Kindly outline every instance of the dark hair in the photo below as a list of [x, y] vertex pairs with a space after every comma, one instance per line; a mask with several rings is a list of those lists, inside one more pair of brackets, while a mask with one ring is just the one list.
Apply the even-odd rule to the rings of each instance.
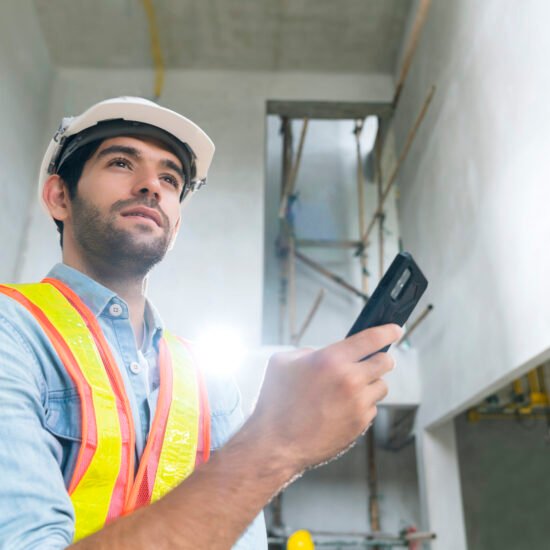
[[[57, 173], [66, 185], [70, 199], [74, 199], [76, 193], [78, 181], [79, 181], [85, 164], [93, 155], [104, 140], [99, 139], [83, 146], [72, 154], [63, 164], [59, 169]], [[63, 247], [63, 235], [64, 225], [62, 221], [54, 219], [58, 231], [60, 235], [60, 246]]]

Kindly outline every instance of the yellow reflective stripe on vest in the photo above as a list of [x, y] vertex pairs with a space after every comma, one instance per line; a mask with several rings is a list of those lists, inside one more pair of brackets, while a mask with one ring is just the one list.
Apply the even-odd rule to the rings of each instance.
[[91, 388], [95, 420], [97, 431], [97, 447], [91, 462], [70, 497], [74, 507], [76, 519], [75, 530], [75, 541], [80, 539], [102, 528], [105, 524], [114, 487], [120, 469], [121, 447], [121, 435], [115, 397], [102, 361], [92, 336], [83, 319], [60, 292], [49, 284], [32, 284], [30, 285], [10, 285], [22, 294], [46, 314], [48, 319], [65, 341], [75, 358], [85, 379]]
[[[128, 442], [133, 442], [133, 420], [129, 409], [127, 414], [117, 406], [120, 400], [127, 403], [127, 397], [111, 352], [102, 347], [107, 345], [95, 318], [78, 296], [60, 282], [52, 280], [41, 284], [23, 285], [0, 285], [0, 291], [21, 303], [36, 319], [44, 331], [78, 390], [81, 402], [82, 422], [82, 441], [68, 493], [74, 506], [76, 520], [74, 541], [79, 540], [101, 529], [106, 521], [160, 498], [184, 480], [194, 469], [197, 458], [198, 437], [202, 437], [204, 445], [209, 441], [209, 421], [199, 427], [201, 406], [209, 414], [207, 392], [199, 390], [199, 383], [192, 356], [183, 342], [166, 331], [161, 343], [161, 356], [159, 360], [160, 388], [156, 414], [136, 477], [123, 475], [123, 471], [134, 472], [122, 459]], [[122, 439], [128, 427], [131, 432]]]
[[164, 337], [171, 357], [173, 378], [170, 412], [167, 421], [166, 430], [151, 498], [152, 502], [156, 501], [175, 487], [191, 474], [195, 466], [199, 432], [199, 394], [197, 377], [191, 356], [181, 341], [165, 330]]

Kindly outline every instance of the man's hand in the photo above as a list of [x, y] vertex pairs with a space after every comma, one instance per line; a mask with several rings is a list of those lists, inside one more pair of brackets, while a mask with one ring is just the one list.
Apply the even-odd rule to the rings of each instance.
[[302, 350], [274, 355], [270, 361], [256, 408], [246, 427], [255, 432], [258, 442], [264, 440], [280, 457], [296, 475], [308, 467], [317, 465], [328, 460], [348, 448], [371, 424], [376, 414], [376, 404], [387, 395], [387, 387], [381, 377], [395, 366], [392, 356], [386, 353], [378, 353], [364, 362], [359, 362], [363, 358], [398, 340], [403, 330], [398, 325], [387, 325], [369, 329], [317, 351]]

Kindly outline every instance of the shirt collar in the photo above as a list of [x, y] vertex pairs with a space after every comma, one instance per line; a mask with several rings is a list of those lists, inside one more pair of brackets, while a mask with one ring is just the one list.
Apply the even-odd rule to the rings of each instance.
[[81, 272], [62, 263], [57, 263], [50, 271], [47, 276], [61, 281], [71, 288], [82, 300], [88, 307], [97, 318], [113, 298], [118, 295]]
[[150, 349], [152, 346], [157, 347], [159, 338], [161, 337], [164, 326], [161, 318], [157, 310], [149, 300], [146, 300], [144, 316], [145, 326], [145, 336], [142, 348], [144, 350]]
[[[71, 288], [82, 300], [95, 316], [99, 317], [104, 311], [114, 300], [120, 303], [127, 309], [126, 303], [115, 293], [81, 272], [62, 263], [57, 263], [50, 271], [47, 276], [61, 281]], [[163, 323], [155, 307], [151, 304], [149, 300], [146, 300], [145, 309], [145, 321], [147, 328], [147, 340], [146, 344], [156, 343], [158, 336], [163, 331]]]

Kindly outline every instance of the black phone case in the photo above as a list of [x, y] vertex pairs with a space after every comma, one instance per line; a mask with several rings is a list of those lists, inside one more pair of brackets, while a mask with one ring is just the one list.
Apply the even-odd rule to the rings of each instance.
[[[367, 328], [390, 323], [395, 323], [403, 327], [428, 285], [427, 280], [409, 253], [401, 252], [396, 257], [386, 272], [350, 330], [346, 337], [350, 336]], [[396, 299], [392, 296], [392, 292], [407, 269], [409, 269], [411, 274]], [[388, 351], [388, 346], [379, 351]]]

